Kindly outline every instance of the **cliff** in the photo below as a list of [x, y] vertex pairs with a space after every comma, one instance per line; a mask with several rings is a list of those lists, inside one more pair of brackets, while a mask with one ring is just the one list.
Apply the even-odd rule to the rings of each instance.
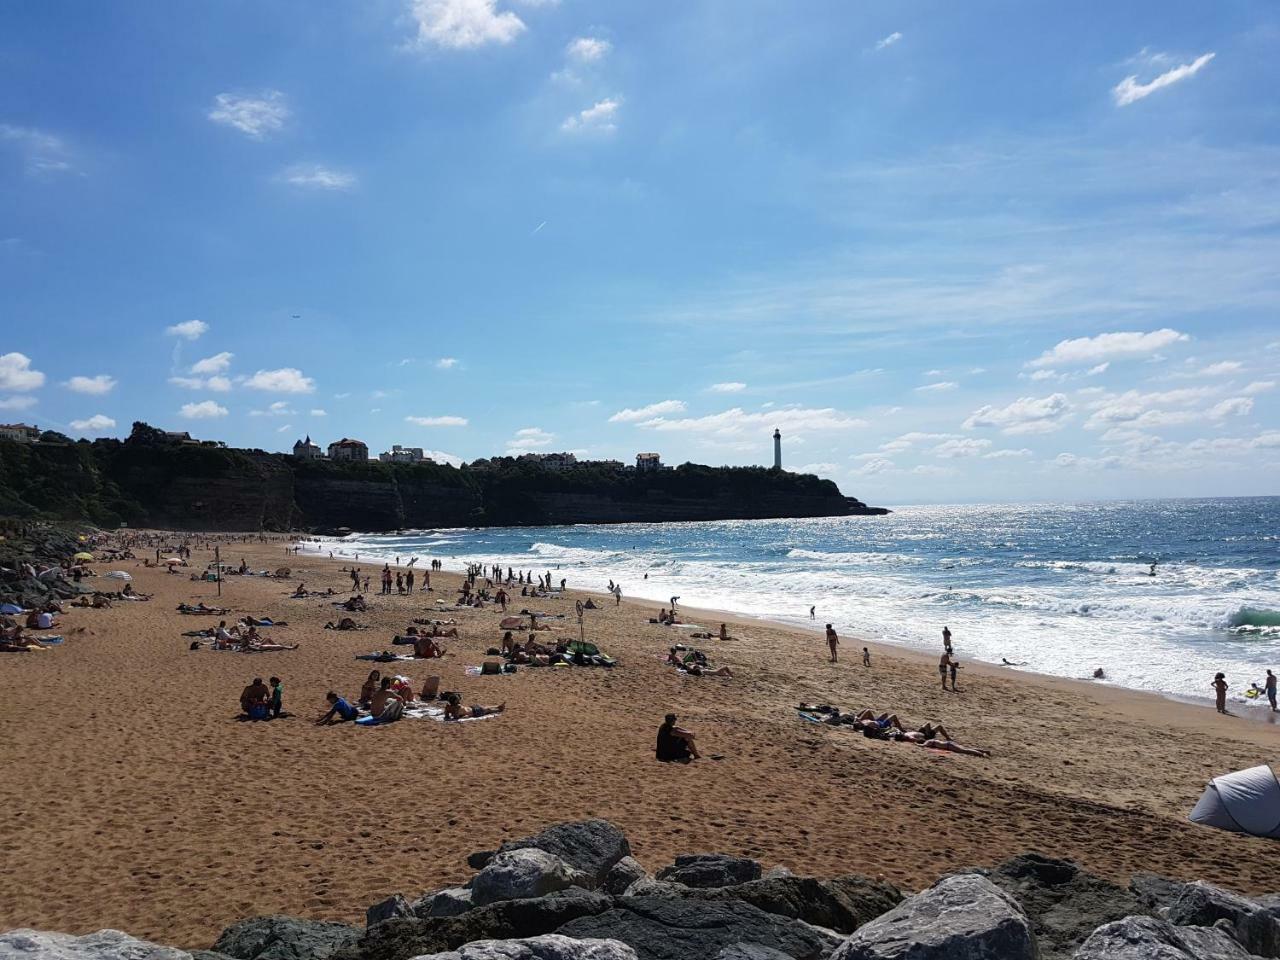
[[182, 529], [223, 530], [335, 530], [341, 528], [373, 532], [426, 527], [641, 522], [838, 516], [887, 512], [842, 495], [834, 483], [812, 476], [755, 468], [715, 468], [686, 463], [674, 470], [650, 473], [622, 472], [587, 466], [558, 473], [507, 457], [486, 461], [483, 469], [435, 464], [344, 463], [300, 460], [281, 454], [169, 442], [141, 424], [129, 440], [71, 441], [54, 435], [35, 445], [0, 440], [0, 515]]

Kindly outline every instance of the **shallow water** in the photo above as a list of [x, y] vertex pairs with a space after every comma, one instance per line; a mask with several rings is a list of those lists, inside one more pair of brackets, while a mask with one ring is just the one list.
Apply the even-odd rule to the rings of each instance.
[[497, 563], [569, 580], [570, 586], [603, 590], [610, 579], [622, 584], [624, 595], [720, 609], [818, 628], [830, 621], [845, 635], [940, 651], [942, 626], [950, 625], [958, 657], [1024, 664], [1026, 669], [1068, 677], [1086, 677], [1102, 666], [1110, 682], [1143, 690], [1204, 698], [1214, 672], [1224, 671], [1238, 695], [1268, 667], [1280, 672], [1280, 497], [1067, 504], [907, 506], [886, 517], [420, 531], [391, 536], [357, 535], [329, 544], [337, 556], [359, 553], [362, 559], [439, 558], [452, 570], [472, 562]]

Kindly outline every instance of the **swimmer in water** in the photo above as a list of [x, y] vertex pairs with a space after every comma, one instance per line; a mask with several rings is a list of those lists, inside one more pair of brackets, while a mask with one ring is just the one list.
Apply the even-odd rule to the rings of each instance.
[[1105, 679], [1105, 674], [1103, 669], [1100, 667], [1093, 672], [1092, 677], [1099, 680]]

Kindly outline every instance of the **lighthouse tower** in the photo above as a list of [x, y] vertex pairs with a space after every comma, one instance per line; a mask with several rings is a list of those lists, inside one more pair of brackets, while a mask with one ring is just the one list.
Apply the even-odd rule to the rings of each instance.
[[773, 437], [774, 443], [774, 469], [778, 470], [782, 470], [782, 453], [781, 434], [779, 429], [775, 429]]

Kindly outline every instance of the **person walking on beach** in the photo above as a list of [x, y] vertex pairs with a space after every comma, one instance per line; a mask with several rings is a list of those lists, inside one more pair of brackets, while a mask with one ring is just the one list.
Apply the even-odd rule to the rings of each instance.
[[1264, 689], [1272, 712], [1277, 712], [1277, 678], [1269, 668], [1266, 672], [1267, 675], [1264, 684]]
[[949, 626], [944, 626], [942, 633], [944, 648], [947, 654], [952, 654], [952, 635], [949, 629]]
[[825, 629], [825, 633], [830, 652], [830, 662], [834, 663], [838, 662], [838, 651], [839, 641], [838, 636], [831, 623], [827, 623]]
[[871, 659], [868, 647], [864, 647], [862, 651], [862, 660], [864, 667], [869, 668], [871, 667]]
[[816, 619], [816, 606], [811, 606], [809, 612], [810, 619], [812, 620]]
[[1217, 672], [1211, 685], [1215, 691], [1217, 712], [1221, 714], [1227, 714], [1226, 703], [1226, 695], [1230, 685], [1226, 682], [1224, 673]]

